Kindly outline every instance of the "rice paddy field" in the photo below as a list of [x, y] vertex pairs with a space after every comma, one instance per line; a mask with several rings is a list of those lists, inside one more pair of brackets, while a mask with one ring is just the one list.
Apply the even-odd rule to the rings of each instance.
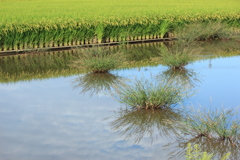
[[151, 1], [143, 0], [123, 0], [119, 1], [105, 0], [41, 0], [0, 0], [0, 50], [4, 51], [9, 50], [15, 50], [36, 48], [67, 46], [96, 43], [113, 42], [119, 42], [132, 40], [161, 38], [174, 36], [174, 30], [178, 27], [188, 23], [218, 21], [225, 23], [231, 27], [240, 28], [240, 2], [237, 0], [204, 0], [200, 1], [192, 0], [168, 0], [170, 1], [156, 0]]

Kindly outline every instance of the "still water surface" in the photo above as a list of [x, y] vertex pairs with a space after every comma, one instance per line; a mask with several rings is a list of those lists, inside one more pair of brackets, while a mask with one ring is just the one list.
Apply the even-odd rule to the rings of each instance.
[[[126, 106], [117, 102], [109, 95], [104, 93], [109, 87], [93, 86], [92, 77], [86, 74], [77, 75], [39, 80], [21, 81], [13, 83], [0, 83], [0, 159], [5, 160], [64, 160], [69, 159], [73, 160], [78, 159], [139, 159], [184, 159], [184, 145], [175, 136], [174, 132], [174, 127], [166, 125], [160, 121], [165, 117], [175, 118], [180, 115], [172, 109], [167, 114], [146, 112], [147, 113], [138, 113], [126, 112]], [[225, 58], [217, 58], [209, 60], [200, 61], [187, 66], [188, 72], [184, 74], [182, 78], [189, 80], [189, 85], [192, 89], [197, 90], [197, 94], [185, 101], [184, 105], [192, 105], [198, 108], [200, 104], [203, 108], [213, 107], [240, 108], [240, 56], [234, 56]], [[159, 65], [154, 67], [149, 66], [123, 70], [112, 71], [108, 83], [119, 83], [125, 79], [161, 77], [168, 77], [171, 72], [165, 67]], [[141, 118], [146, 118], [146, 114], [151, 117], [148, 124], [141, 122]], [[235, 155], [232, 159], [239, 157], [239, 151]], [[217, 149], [213, 152], [220, 153], [224, 152]]]

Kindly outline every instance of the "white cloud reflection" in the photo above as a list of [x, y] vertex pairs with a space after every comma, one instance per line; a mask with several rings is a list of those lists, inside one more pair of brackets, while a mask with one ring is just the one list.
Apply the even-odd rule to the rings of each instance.
[[139, 144], [134, 146], [133, 141], [123, 141], [123, 138], [116, 133], [112, 132], [107, 122], [103, 120], [111, 115], [113, 111], [121, 105], [105, 95], [100, 97], [94, 96], [90, 97], [79, 95], [77, 91], [72, 90], [69, 82], [71, 77], [68, 78], [61, 78], [53, 80], [37, 81], [22, 83], [18, 86], [18, 84], [13, 85], [19, 89], [14, 92], [1, 92], [0, 95], [2, 98], [0, 112], [0, 147], [0, 159], [19, 160], [49, 160], [55, 159], [59, 160], [64, 159], [89, 159], [155, 159], [159, 159], [161, 152], [161, 146], [156, 150], [153, 149], [155, 145], [159, 145], [164, 142], [160, 140], [151, 146], [151, 142], [146, 139]]

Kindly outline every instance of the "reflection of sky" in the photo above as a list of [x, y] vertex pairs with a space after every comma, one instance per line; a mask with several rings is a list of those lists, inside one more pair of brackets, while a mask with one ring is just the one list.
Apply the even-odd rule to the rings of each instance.
[[[196, 83], [197, 94], [189, 100], [192, 104], [197, 105], [202, 105], [206, 107], [210, 106], [217, 107], [222, 107], [224, 104], [224, 107], [236, 107], [240, 106], [240, 98], [239, 94], [240, 88], [240, 56], [236, 56], [234, 57], [224, 58], [220, 58], [209, 60], [202, 61], [186, 66], [187, 69], [193, 69], [197, 74], [198, 72], [197, 78], [201, 79], [201, 83]], [[135, 77], [149, 77], [153, 77], [160, 74], [168, 68], [160, 66], [156, 67], [144, 67], [139, 70], [135, 69], [124, 71], [124, 75]]]
[[[168, 154], [166, 150], [162, 150], [161, 146], [169, 142], [167, 138], [160, 138], [151, 145], [151, 140], [146, 137], [139, 144], [133, 145], [133, 141], [124, 141], [123, 138], [116, 133], [112, 133], [107, 121], [103, 119], [111, 116], [113, 111], [118, 109], [121, 105], [107, 96], [93, 96], [91, 97], [79, 95], [79, 90], [74, 90], [71, 86], [71, 81], [78, 76], [44, 80], [40, 81], [22, 82], [14, 84], [0, 84], [0, 159], [12, 160], [45, 159], [43, 160], [54, 159], [60, 160], [63, 159], [158, 159], [163, 159]], [[193, 69], [200, 74], [202, 81], [198, 88], [198, 94], [189, 100], [194, 104], [199, 103], [206, 107], [210, 106], [210, 96], [212, 99], [212, 106], [222, 106], [223, 102], [225, 107], [236, 107], [240, 105], [239, 95], [240, 85], [240, 56], [233, 58], [213, 59], [211, 63], [213, 67], [209, 68], [209, 60], [200, 62], [187, 66], [188, 69]], [[160, 66], [158, 67], [144, 67], [139, 70], [137, 68], [123, 71], [118, 71], [118, 74], [127, 77], [148, 77], [158, 75], [167, 68]]]
[[189, 65], [189, 67], [200, 73], [202, 76], [202, 82], [199, 86], [198, 94], [191, 99], [193, 103], [197, 102], [202, 105], [206, 107], [210, 106], [215, 107], [236, 107], [240, 106], [240, 97], [239, 93], [240, 89], [240, 56], [235, 56], [237, 57], [221, 58], [215, 59], [198, 62], [192, 65]]
[[71, 77], [45, 80], [43, 81], [22, 82], [14, 84], [0, 84], [0, 94], [1, 98], [0, 103], [0, 159], [20, 160], [37, 159], [42, 159], [46, 160], [51, 159], [124, 159], [145, 159], [149, 157], [157, 157], [161, 154], [165, 155], [164, 151], [159, 153], [159, 148], [154, 150], [155, 146], [159, 146], [161, 141], [168, 142], [165, 140], [160, 140], [155, 144], [151, 145], [148, 139], [142, 141], [141, 144], [135, 145], [131, 141], [127, 142], [122, 139], [117, 133], [112, 133], [106, 121], [102, 120], [113, 114], [113, 111], [120, 107], [118, 103], [106, 96], [96, 97], [94, 96], [90, 98], [86, 96], [79, 95], [79, 91], [71, 89], [71, 81], [75, 76]]

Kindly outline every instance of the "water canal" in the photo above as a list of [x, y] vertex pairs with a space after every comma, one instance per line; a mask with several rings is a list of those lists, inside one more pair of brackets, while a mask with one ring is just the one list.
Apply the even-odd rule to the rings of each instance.
[[[181, 139], [174, 134], [178, 131], [176, 127], [163, 122], [167, 119], [173, 119], [181, 116], [177, 109], [168, 110], [167, 112], [151, 111], [142, 111], [132, 112], [123, 104], [121, 104], [112, 98], [108, 93], [112, 85], [117, 85], [125, 81], [143, 77], [148, 79], [155, 78], [176, 78], [180, 84], [183, 79], [192, 90], [196, 90], [196, 94], [186, 100], [183, 104], [175, 107], [190, 106], [206, 108], [213, 107], [235, 108], [239, 110], [240, 104], [239, 96], [240, 84], [240, 50], [225, 47], [220, 43], [216, 44], [206, 44], [203, 55], [208, 56], [217, 55], [217, 56], [196, 62], [187, 66], [185, 72], [181, 73], [175, 73], [160, 64], [146, 64], [112, 71], [111, 73], [104, 76], [92, 76], [91, 74], [72, 72], [63, 64], [59, 66], [48, 66], [48, 68], [43, 68], [40, 61], [37, 63], [41, 66], [20, 68], [15, 64], [8, 64], [9, 70], [1, 64], [0, 101], [0, 159], [7, 160], [35, 160], [96, 159], [157, 159], [184, 159], [186, 146], [189, 140], [184, 137]], [[190, 142], [199, 144], [205, 149], [212, 152], [216, 155], [224, 154], [229, 151], [232, 151], [231, 159], [240, 159], [239, 148], [233, 148], [223, 144], [214, 144], [199, 140], [193, 140]], [[152, 56], [155, 45], [159, 45], [159, 42], [154, 45], [131, 45], [132, 48], [139, 53], [135, 55], [143, 55]], [[133, 58], [141, 60], [145, 56], [133, 57], [129, 56], [129, 59]], [[222, 46], [225, 50], [224, 54], [219, 52]], [[62, 55], [67, 54], [74, 51], [63, 51]], [[46, 59], [51, 59], [53, 56], [45, 55]], [[14, 61], [23, 61], [25, 59], [18, 59]], [[217, 45], [215, 49], [212, 45]], [[23, 64], [19, 62], [18, 65]]]

